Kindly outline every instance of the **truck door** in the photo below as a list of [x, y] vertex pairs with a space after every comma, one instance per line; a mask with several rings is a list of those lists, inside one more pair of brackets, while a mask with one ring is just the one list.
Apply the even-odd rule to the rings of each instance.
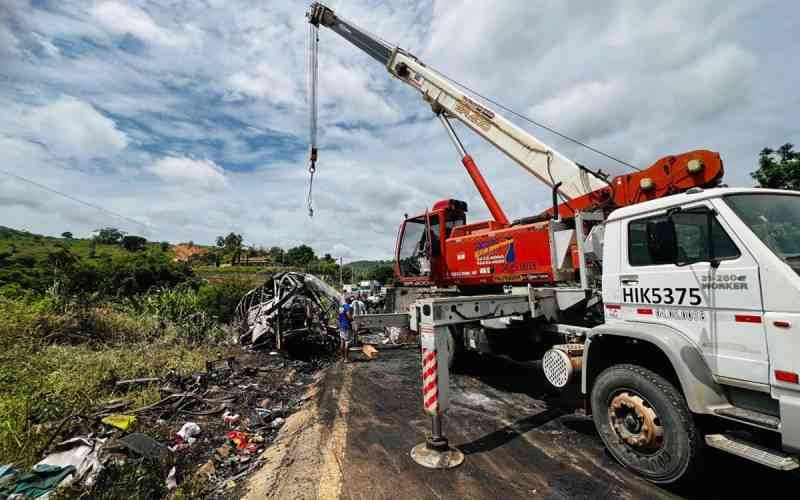
[[[627, 232], [627, 258], [623, 259], [619, 283], [622, 289], [622, 314], [624, 320], [667, 324], [692, 339], [701, 350], [715, 376], [768, 384], [768, 359], [764, 329], [761, 320], [763, 312], [757, 263], [707, 205], [698, 205], [672, 214], [674, 236], [658, 231], [659, 226], [670, 227], [666, 223], [670, 217], [666, 213], [628, 221]], [[677, 247], [677, 259], [671, 250], [670, 236]]]

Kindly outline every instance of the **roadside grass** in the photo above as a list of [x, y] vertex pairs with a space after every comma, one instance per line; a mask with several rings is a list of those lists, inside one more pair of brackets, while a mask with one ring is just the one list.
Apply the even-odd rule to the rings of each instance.
[[[171, 372], [184, 375], [203, 370], [206, 360], [215, 358], [223, 351], [220, 342], [227, 331], [212, 318], [201, 318], [205, 313], [197, 310], [182, 317], [170, 318], [147, 308], [137, 311], [114, 304], [79, 304], [72, 300], [66, 306], [48, 297], [35, 301], [10, 300], [0, 297], [0, 425], [0, 463], [14, 463], [27, 466], [41, 459], [41, 452], [63, 419], [76, 415], [87, 416], [92, 409], [111, 399], [122, 397], [131, 401], [131, 408], [137, 408], [157, 401], [160, 396], [157, 385], [138, 387], [121, 395], [115, 392], [115, 382], [124, 379], [164, 376]], [[187, 299], [173, 297], [177, 302]]]
[[160, 384], [133, 387], [121, 394], [114, 384], [119, 380], [152, 377], [164, 378], [168, 374], [188, 375], [204, 369], [206, 361], [217, 358], [235, 331], [229, 325], [237, 302], [254, 284], [230, 274], [212, 282], [199, 281], [186, 264], [172, 262], [173, 251], [164, 251], [154, 242], [141, 252], [129, 252], [119, 245], [94, 244], [91, 240], [44, 237], [0, 226], [0, 462], [28, 466], [41, 459], [43, 450], [58, 431], [60, 424], [74, 415], [87, 417], [99, 404], [122, 397], [130, 401], [131, 410], [158, 401]]

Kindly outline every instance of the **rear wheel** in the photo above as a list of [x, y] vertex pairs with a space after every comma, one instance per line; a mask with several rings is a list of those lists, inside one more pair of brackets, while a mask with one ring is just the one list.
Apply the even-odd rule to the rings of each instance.
[[464, 356], [463, 337], [463, 328], [460, 328], [456, 325], [452, 325], [448, 327], [447, 345], [448, 351], [448, 368], [451, 370], [458, 368], [458, 364], [461, 363]]
[[591, 391], [591, 400], [594, 422], [602, 440], [613, 456], [623, 465], [650, 481], [657, 483], [672, 483], [691, 477], [697, 468], [702, 447], [701, 438], [684, 398], [678, 389], [663, 377], [638, 365], [625, 364], [613, 366], [603, 371], [597, 378]]

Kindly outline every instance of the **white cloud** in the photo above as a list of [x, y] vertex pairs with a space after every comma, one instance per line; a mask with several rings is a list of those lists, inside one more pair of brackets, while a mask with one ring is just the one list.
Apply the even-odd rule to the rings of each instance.
[[185, 44], [188, 40], [183, 36], [159, 26], [148, 13], [141, 9], [115, 1], [106, 1], [97, 4], [91, 9], [92, 15], [102, 24], [114, 32], [121, 34], [129, 33], [141, 39], [152, 43], [169, 46], [177, 46]]
[[89, 103], [72, 97], [64, 96], [49, 103], [22, 111], [18, 132], [23, 134], [30, 140], [44, 144], [50, 153], [58, 157], [72, 157], [80, 160], [85, 159], [110, 157], [127, 147], [128, 142], [126, 134], [120, 131], [113, 120], [100, 113]]
[[57, 46], [53, 44], [52, 40], [36, 32], [32, 32], [31, 34], [41, 48], [44, 53], [49, 57], [58, 57], [60, 54], [60, 50]]
[[6, 19], [0, 11], [0, 63], [3, 57], [15, 55], [19, 54], [19, 42], [17, 38], [6, 23]]
[[251, 97], [266, 98], [276, 104], [297, 103], [302, 100], [298, 86], [298, 81], [286, 72], [278, 71], [273, 66], [263, 63], [247, 71], [239, 71], [229, 77], [226, 81], [228, 88], [235, 94], [243, 94]]
[[[388, 76], [386, 69], [329, 30], [320, 31], [320, 159], [315, 184], [315, 218], [309, 221], [305, 205], [308, 177], [306, 169], [307, 111], [305, 100], [305, 2], [287, 1], [252, 2], [239, 0], [192, 2], [60, 0], [54, 9], [17, 1], [10, 18], [0, 15], [0, 48], [4, 79], [0, 99], [0, 162], [9, 169], [46, 179], [48, 185], [152, 224], [158, 239], [207, 241], [235, 229], [252, 244], [311, 245], [320, 253], [349, 254], [351, 258], [386, 257], [393, 252], [396, 229], [404, 213], [420, 213], [438, 199], [453, 197], [468, 201], [473, 222], [489, 216], [445, 134], [418, 93]], [[799, 8], [762, 9], [759, 2], [664, 2], [654, 6], [626, 0], [592, 3], [577, 10], [558, 0], [487, 2], [483, 0], [337, 0], [334, 6], [344, 17], [418, 54], [425, 63], [539, 120], [643, 167], [662, 156], [698, 148], [715, 149], [723, 155], [729, 184], [747, 184], [761, 147], [800, 140], [795, 124], [800, 102], [795, 88], [799, 70], [788, 64], [800, 50], [792, 20]], [[511, 218], [534, 214], [549, 205], [549, 190], [458, 124], [463, 140]], [[13, 190], [10, 178], [0, 185], [0, 199], [21, 201], [3, 213], [35, 230], [59, 234], [62, 230], [89, 231], [105, 223], [107, 215], [29, 188]], [[622, 167], [532, 127], [542, 140], [589, 167], [621, 173]], [[44, 57], [49, 42], [60, 57]], [[125, 44], [133, 36], [143, 44]]]
[[182, 157], [165, 157], [150, 165], [146, 169], [163, 180], [182, 186], [194, 187], [209, 191], [219, 191], [227, 187], [227, 179], [223, 169], [212, 161], [203, 159], [199, 160]]

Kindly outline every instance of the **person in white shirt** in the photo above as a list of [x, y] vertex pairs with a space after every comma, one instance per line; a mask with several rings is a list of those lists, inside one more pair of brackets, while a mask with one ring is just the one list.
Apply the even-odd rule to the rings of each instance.
[[367, 314], [366, 306], [360, 295], [356, 295], [352, 303], [353, 315], [356, 316], [363, 315]]

